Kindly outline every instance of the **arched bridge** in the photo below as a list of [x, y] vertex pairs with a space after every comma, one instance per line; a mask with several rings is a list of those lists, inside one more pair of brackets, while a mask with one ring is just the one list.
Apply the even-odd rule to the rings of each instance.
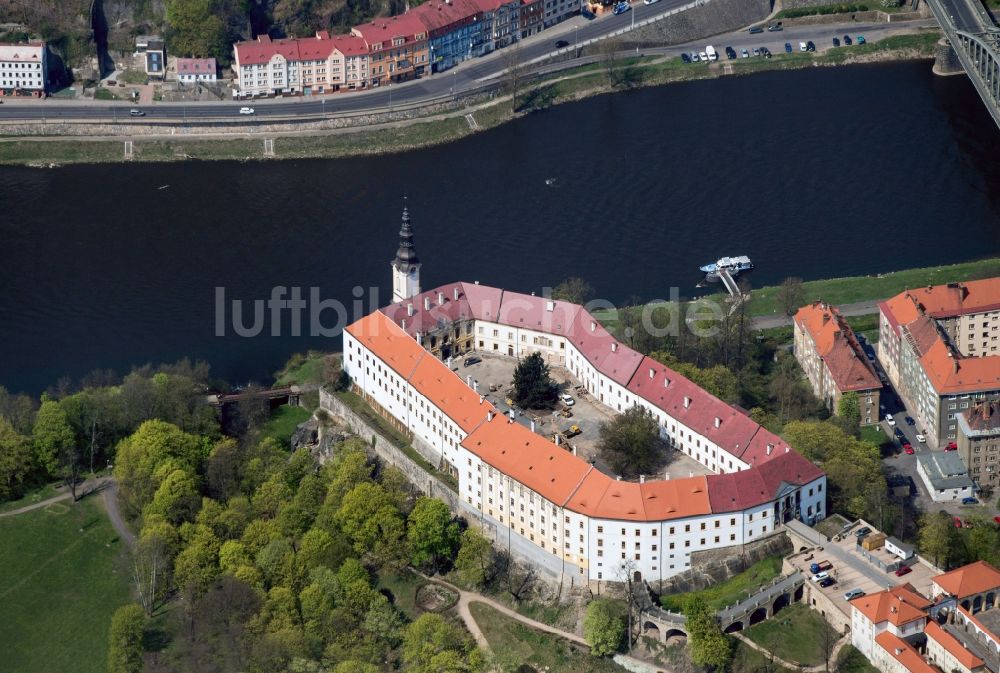
[[1000, 126], [1000, 29], [979, 0], [927, 0], [929, 5], [951, 46], [952, 50], [973, 83], [995, 122]]

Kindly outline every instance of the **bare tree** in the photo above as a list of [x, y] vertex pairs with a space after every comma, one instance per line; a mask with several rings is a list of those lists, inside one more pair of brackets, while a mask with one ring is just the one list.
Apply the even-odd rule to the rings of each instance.
[[140, 540], [133, 556], [132, 563], [132, 578], [140, 603], [147, 615], [152, 616], [157, 603], [158, 596], [166, 562], [166, 556], [163, 541], [156, 535]]
[[609, 37], [599, 42], [599, 47], [598, 47], [602, 65], [607, 75], [608, 84], [611, 88], [615, 88], [619, 83], [619, 75], [616, 70], [617, 64], [617, 53], [621, 47], [621, 40], [617, 37]]
[[[624, 590], [628, 613], [628, 626], [627, 630], [628, 638], [628, 650], [631, 652], [632, 645], [635, 639], [634, 634], [633, 612], [634, 608], [638, 606], [638, 592], [642, 589], [641, 580], [636, 580], [636, 564], [632, 559], [628, 558], [621, 562], [619, 569], [619, 580], [622, 584]], [[641, 622], [637, 615], [636, 622]], [[641, 624], [638, 629], [641, 633]]]
[[503, 50], [505, 71], [506, 73], [506, 90], [511, 94], [511, 115], [517, 111], [518, 107], [517, 103], [524, 73], [524, 66], [521, 61], [520, 43], [515, 41], [512, 45]]

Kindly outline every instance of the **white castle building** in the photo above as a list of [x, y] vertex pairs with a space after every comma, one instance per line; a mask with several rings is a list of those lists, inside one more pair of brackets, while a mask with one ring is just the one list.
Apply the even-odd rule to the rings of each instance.
[[[458, 478], [460, 498], [485, 522], [516, 535], [560, 561], [563, 571], [591, 581], [620, 581], [623, 565], [648, 582], [665, 579], [690, 567], [692, 552], [733, 547], [761, 539], [792, 518], [811, 522], [825, 517], [826, 477], [822, 471], [744, 413], [719, 400], [670, 368], [621, 344], [579, 305], [458, 281], [422, 293], [408, 215], [404, 212], [400, 252], [392, 263], [394, 303], [351, 324], [344, 332], [343, 365], [355, 388], [371, 406], [411, 438], [417, 451]], [[577, 455], [501, 414], [442, 360], [473, 351], [520, 358], [539, 351], [551, 364], [565, 367], [597, 401], [617, 412], [638, 404], [652, 412], [669, 444], [715, 473], [705, 476], [622, 481], [605, 474]]]

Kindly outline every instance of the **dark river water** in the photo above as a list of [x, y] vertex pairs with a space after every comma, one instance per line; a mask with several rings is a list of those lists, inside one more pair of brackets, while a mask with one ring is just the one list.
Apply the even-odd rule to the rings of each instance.
[[234, 382], [263, 381], [295, 351], [340, 348], [339, 338], [291, 336], [287, 320], [279, 336], [216, 336], [216, 287], [224, 287], [227, 299], [266, 299], [275, 285], [317, 287], [322, 298], [351, 302], [354, 286], [378, 288], [382, 305], [388, 302], [389, 262], [394, 254], [403, 194], [407, 194], [426, 287], [461, 278], [526, 291], [538, 290], [571, 275], [582, 276], [610, 301], [667, 297], [672, 286], [689, 296], [698, 278], [697, 267], [722, 255], [748, 254], [756, 264], [752, 284], [773, 284], [790, 275], [813, 278], [860, 274], [972, 259], [1000, 253], [1000, 134], [965, 77], [935, 78], [926, 62], [763, 74], [642, 90], [565, 105], [446, 146], [388, 157], [290, 162], [82, 166], [47, 170], [0, 168], [0, 385], [36, 394], [64, 374], [76, 378], [97, 367], [127, 370], [131, 365], [190, 357], [210, 361], [215, 375]]

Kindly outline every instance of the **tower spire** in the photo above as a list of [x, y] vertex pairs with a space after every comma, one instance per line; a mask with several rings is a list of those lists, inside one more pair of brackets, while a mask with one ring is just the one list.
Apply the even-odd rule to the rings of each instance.
[[413, 232], [405, 196], [399, 236], [399, 244], [395, 258], [391, 261], [393, 293], [393, 302], [399, 302], [421, 293], [420, 286], [419, 272], [421, 264], [416, 252], [413, 239]]
[[404, 197], [404, 203], [401, 226], [399, 234], [399, 245], [395, 260], [396, 264], [403, 266], [412, 265], [419, 265], [419, 259], [416, 253], [413, 238], [413, 232], [406, 202], [406, 197]]

